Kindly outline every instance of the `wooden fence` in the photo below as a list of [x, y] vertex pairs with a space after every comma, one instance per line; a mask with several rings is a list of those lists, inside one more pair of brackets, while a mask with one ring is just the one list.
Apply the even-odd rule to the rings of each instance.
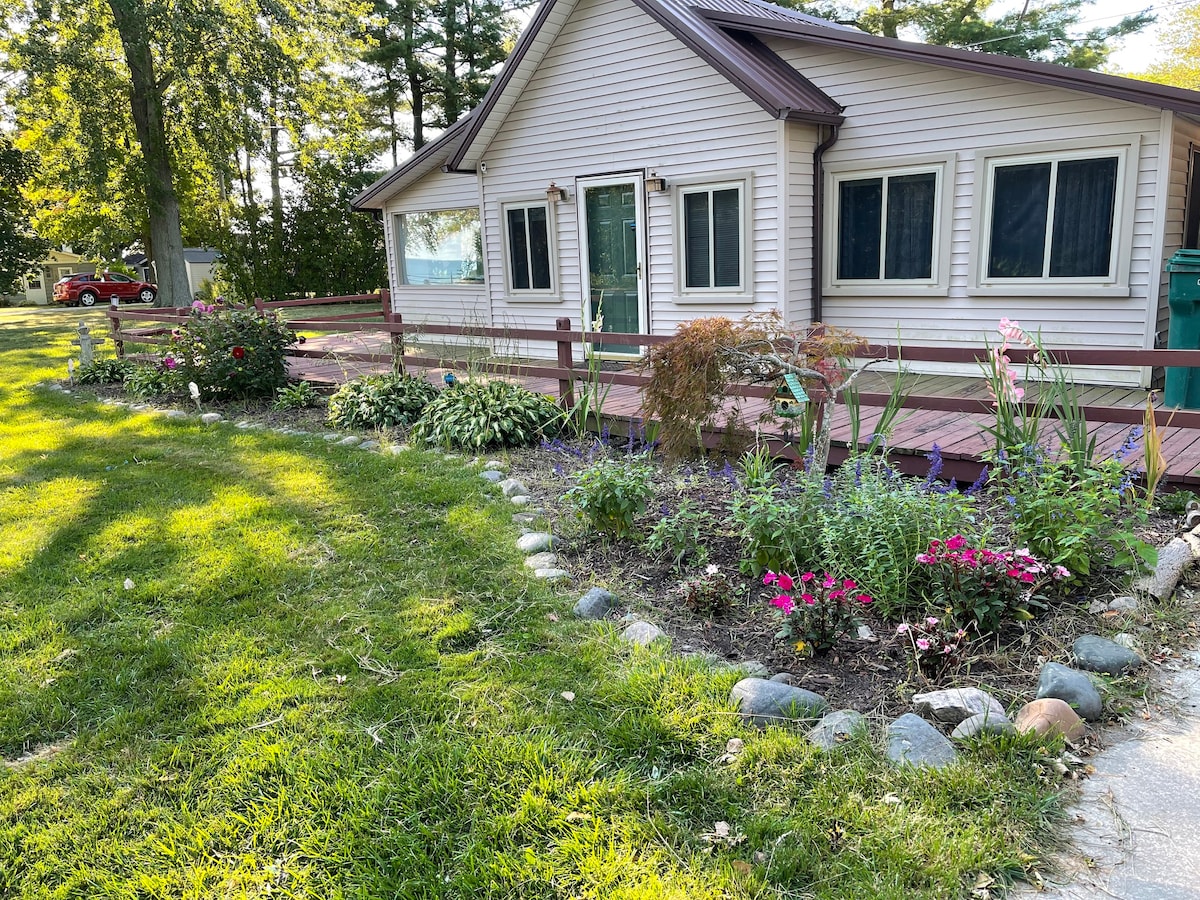
[[[572, 330], [569, 318], [558, 318], [555, 329], [417, 324], [404, 323], [400, 315], [392, 312], [386, 291], [376, 295], [308, 299], [254, 304], [263, 313], [282, 308], [380, 300], [381, 310], [290, 321], [292, 328], [317, 331], [374, 333], [389, 338], [389, 352], [336, 352], [296, 345], [289, 353], [298, 358], [334, 358], [382, 365], [439, 368], [468, 368], [507, 376], [551, 378], [558, 381], [560, 402], [573, 406], [576, 381], [594, 378], [604, 384], [644, 386], [649, 376], [637, 371], [591, 371], [584, 364], [584, 355], [576, 356], [576, 348], [596, 343], [644, 348], [670, 341], [670, 336]], [[420, 356], [405, 351], [405, 337], [419, 335], [554, 343], [556, 349], [554, 363], [485, 361]], [[1073, 349], [1052, 351], [1057, 362], [1066, 366], [1107, 367], [1200, 367], [1200, 350], [1129, 350]], [[107, 314], [118, 355], [123, 354], [125, 341], [152, 344], [168, 342], [170, 329], [190, 313], [190, 309], [122, 310], [113, 305]], [[862, 348], [856, 355], [861, 359], [967, 364], [977, 364], [987, 358], [987, 348], [872, 345]], [[913, 393], [902, 400], [905, 408], [952, 413], [991, 413], [994, 409], [988, 400]], [[1091, 405], [1080, 408], [1088, 421], [1131, 425], [1143, 423], [1142, 407]], [[1155, 413], [1157, 424], [1200, 430], [1200, 411], [1160, 408]], [[771, 398], [776, 394], [772, 387], [746, 384], [736, 386], [733, 393], [743, 397]], [[889, 394], [861, 392], [858, 399], [862, 407], [880, 407], [888, 403]], [[1007, 353], [1014, 365], [1032, 361], [1033, 351], [1012, 348]], [[1024, 404], [1029, 412], [1035, 411], [1034, 404]], [[379, 317], [383, 321], [363, 321]]]

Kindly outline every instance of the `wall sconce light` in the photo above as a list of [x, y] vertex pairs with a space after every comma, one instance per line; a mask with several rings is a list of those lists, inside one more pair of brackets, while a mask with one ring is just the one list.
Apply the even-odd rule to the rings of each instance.
[[546, 192], [547, 202], [554, 203], [563, 202], [568, 199], [568, 194], [566, 189], [559, 187], [552, 180]]
[[664, 192], [668, 189], [664, 178], [652, 174], [651, 177], [646, 178], [644, 184], [647, 193], [659, 193]]

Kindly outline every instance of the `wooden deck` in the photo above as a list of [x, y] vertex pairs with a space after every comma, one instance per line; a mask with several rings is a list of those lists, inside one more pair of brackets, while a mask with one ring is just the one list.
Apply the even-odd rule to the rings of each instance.
[[[928, 410], [903, 410], [889, 440], [894, 463], [909, 474], [924, 474], [929, 468], [927, 457], [936, 442], [944, 461], [943, 477], [973, 482], [982, 468], [980, 457], [991, 445], [981, 426], [991, 421], [985, 414]], [[289, 360], [290, 377], [333, 386], [363, 374], [390, 371], [390, 364], [349, 360], [350, 354], [387, 354], [390, 350], [386, 336], [368, 331], [324, 335], [307, 339], [304, 350], [329, 352], [331, 359], [293, 358]], [[1200, 429], [1160, 425], [1168, 467], [1165, 482], [1178, 487], [1200, 486]], [[988, 400], [983, 379], [947, 376], [913, 376], [912, 393], [964, 399]], [[643, 419], [641, 397], [637, 386], [613, 384], [604, 403], [604, 415], [618, 431], [634, 419]], [[1143, 409], [1146, 391], [1097, 385], [1079, 385], [1079, 404]], [[1097, 454], [1110, 455], [1120, 447], [1131, 429], [1130, 425], [1094, 422], [1088, 434], [1096, 436]], [[846, 408], [839, 404], [834, 422], [831, 463], [846, 459], [852, 429]], [[767, 400], [748, 398], [736, 402], [741, 421], [754, 430], [768, 404]], [[535, 392], [558, 396], [559, 381], [549, 377], [512, 377]], [[859, 378], [860, 392], [887, 393], [891, 387], [886, 375], [869, 372]], [[863, 406], [860, 427], [860, 444], [868, 441], [882, 410]], [[408, 367], [439, 384], [446, 367]], [[1054, 445], [1054, 425], [1047, 419], [1042, 428], [1043, 443]], [[782, 438], [779, 423], [761, 426], [763, 437]], [[1129, 460], [1134, 467], [1141, 466], [1141, 443]]]

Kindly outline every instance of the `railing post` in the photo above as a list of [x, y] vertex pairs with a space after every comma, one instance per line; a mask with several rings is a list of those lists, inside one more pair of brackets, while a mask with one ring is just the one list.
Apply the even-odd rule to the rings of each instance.
[[124, 341], [119, 338], [120, 330], [119, 303], [117, 299], [113, 298], [110, 303], [109, 310], [107, 314], [109, 321], [110, 330], [113, 339], [115, 351], [118, 358], [123, 358], [125, 354], [125, 350]]
[[262, 316], [265, 312], [265, 307], [264, 302], [261, 297], [254, 297], [254, 306], [256, 311]]
[[[571, 340], [560, 339], [556, 342], [558, 367], [562, 369], [573, 369], [573, 349]], [[559, 379], [560, 405], [565, 409], [571, 409], [575, 406], [574, 391], [574, 378], [572, 376]], [[571, 331], [569, 317], [560, 317], [556, 319], [555, 327], [557, 331]]]
[[[404, 335], [403, 330], [389, 332], [392, 356], [392, 368], [394, 373], [400, 375], [405, 374], [404, 352]], [[384, 311], [385, 322], [394, 326], [403, 326], [402, 315], [392, 311], [389, 307], [385, 306]]]

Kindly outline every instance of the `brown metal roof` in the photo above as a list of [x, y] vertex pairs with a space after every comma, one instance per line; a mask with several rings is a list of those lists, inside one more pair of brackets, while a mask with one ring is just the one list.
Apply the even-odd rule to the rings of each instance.
[[702, 0], [713, 5], [699, 12], [708, 21], [723, 28], [853, 50], [871, 55], [903, 59], [965, 71], [1002, 77], [1099, 95], [1196, 116], [1200, 114], [1200, 92], [1053, 64], [971, 50], [958, 49], [875, 36], [852, 29], [838, 29], [799, 20], [786, 21], [757, 14], [740, 13], [727, 9], [729, 0]]

